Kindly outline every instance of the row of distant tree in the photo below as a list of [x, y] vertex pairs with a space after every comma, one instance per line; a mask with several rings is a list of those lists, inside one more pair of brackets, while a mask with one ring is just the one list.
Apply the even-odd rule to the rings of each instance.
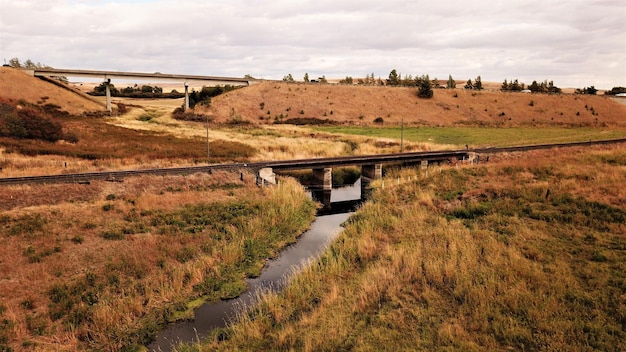
[[14, 68], [30, 69], [45, 68], [51, 68], [50, 66], [42, 64], [39, 62], [34, 62], [30, 59], [25, 60], [27, 61], [21, 62], [19, 58], [16, 57], [9, 60], [7, 65]]
[[535, 80], [528, 86], [524, 83], [520, 83], [517, 79], [509, 81], [505, 79], [501, 86], [501, 91], [508, 92], [514, 92], [529, 91], [535, 93], [544, 93], [557, 94], [562, 92], [561, 88], [554, 85], [553, 81], [549, 81], [545, 80], [539, 83]]
[[[585, 87], [581, 89], [576, 89], [576, 93], [579, 94], [590, 94], [594, 95], [599, 91], [593, 86], [589, 86], [591, 87]], [[610, 90], [604, 92], [605, 95], [609, 95], [626, 94], [626, 87], [614, 87]]]
[[[173, 90], [169, 93], [164, 93], [163, 88], [158, 86], [142, 85], [127, 86], [126, 88], [120, 89], [116, 88], [113, 84], [109, 84], [111, 96], [115, 97], [138, 98], [181, 98], [185, 96], [185, 94], [176, 90]], [[200, 91], [193, 89], [189, 93], [189, 104], [192, 108], [197, 104], [210, 105], [211, 98], [237, 88], [237, 87], [229, 85], [224, 86], [208, 87], [204, 86]], [[94, 88], [93, 92], [89, 92], [88, 94], [96, 96], [102, 96], [106, 94], [106, 85], [104, 82]]]
[[[343, 79], [339, 80], [338, 84], [355, 85], [368, 85], [412, 87], [422, 87], [427, 92], [425, 80], [430, 80], [430, 89], [435, 88], [439, 88], [452, 89], [456, 88], [456, 80], [450, 75], [444, 86], [438, 78], [428, 79], [428, 75], [414, 76], [410, 74], [403, 76], [394, 69], [389, 73], [388, 78], [384, 80], [379, 77], [377, 79], [374, 73], [368, 74], [363, 78], [354, 79], [353, 77], [347, 76]], [[556, 86], [552, 80], [545, 80], [541, 82], [534, 81], [529, 85], [519, 81], [518, 79], [510, 80], [505, 79], [501, 86], [500, 90], [506, 92], [516, 92], [529, 91], [533, 93], [538, 93], [557, 94], [562, 93], [562, 89]], [[482, 77], [478, 76], [473, 80], [469, 78], [463, 87], [464, 89], [479, 90], [483, 90]], [[597, 94], [598, 90], [593, 86], [576, 89], [576, 94]], [[303, 82], [308, 83], [327, 83], [327, 78], [323, 76], [316, 80], [310, 80], [307, 72], [303, 78]], [[607, 95], [614, 95], [622, 93], [626, 93], [626, 87], [615, 87], [610, 90], [603, 93]], [[283, 77], [283, 81], [288, 82], [296, 82], [291, 73]]]
[[[119, 89], [112, 84], [109, 85], [111, 96], [115, 97], [138, 98], [179, 98], [184, 97], [184, 94], [173, 90], [169, 93], [164, 93], [163, 88], [158, 86], [142, 85], [140, 86], [136, 84], [133, 86], [129, 86]], [[104, 82], [94, 87], [94, 91], [87, 93], [94, 96], [104, 96], [106, 93], [106, 83]]]

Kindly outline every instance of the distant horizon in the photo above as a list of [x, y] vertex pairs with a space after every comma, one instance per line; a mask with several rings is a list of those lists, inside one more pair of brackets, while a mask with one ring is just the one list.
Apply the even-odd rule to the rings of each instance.
[[384, 80], [394, 68], [401, 76], [428, 74], [431, 78], [465, 80], [480, 76], [485, 83], [517, 79], [524, 83], [552, 81], [559, 87], [582, 88], [592, 86], [605, 90], [626, 85], [626, 3], [605, 0], [533, 0], [510, 2], [444, 0], [434, 3], [423, 0], [391, 0], [387, 1], [323, 0], [277, 0], [272, 2], [239, 0], [229, 2], [190, 0], [183, 3], [170, 0], [63, 0], [21, 1], [0, 0], [0, 49], [6, 61], [14, 57], [36, 61], [58, 68], [92, 69], [143, 72], [168, 72], [211, 76], [242, 77], [248, 74], [259, 79], [280, 80], [290, 73], [299, 81], [307, 72], [311, 78], [324, 76], [335, 79], [362, 77], [372, 74]]
[[[165, 86], [184, 86], [182, 84], [142, 80], [133, 81], [119, 80], [113, 80], [112, 84], [116, 86], [120, 84], [157, 84]], [[84, 79], [69, 80], [69, 84], [97, 84], [103, 81], [94, 79], [93, 80], [82, 78]], [[338, 84], [338, 82], [346, 78], [346, 76], [342, 77], [326, 77], [330, 84]], [[579, 87], [575, 87], [559, 86], [555, 81], [555, 85], [559, 88], [569, 90], [580, 89], [591, 86]], [[482, 80], [482, 83], [487, 85], [496, 84], [499, 86], [503, 83], [504, 79], [501, 81], [488, 81]], [[463, 87], [458, 84], [467, 82], [467, 79], [457, 79], [453, 77], [457, 85], [456, 89], [462, 89]], [[282, 79], [268, 79], [255, 77], [253, 76], [254, 79], [259, 80], [273, 81], [282, 82]], [[599, 92], [610, 91], [613, 87], [606, 88], [600, 87], [595, 87]], [[301, 78], [294, 77], [295, 83], [305, 83], [302, 76]], [[354, 85], [358, 85], [357, 80], [365, 78], [366, 77], [351, 77], [355, 80]], [[190, 87], [201, 87], [204, 85], [195, 83], [188, 86]], [[445, 83], [448, 79], [437, 78], [440, 83]], [[527, 86], [533, 82], [524, 82], [518, 80], [521, 85], [523, 83]], [[174, 72], [159, 72], [165, 74], [179, 74]], [[388, 77], [381, 76], [380, 79], [384, 80]], [[145, 73], [148, 73], [140, 71], [134, 71], [132, 72]], [[544, 80], [536, 81], [539, 83], [543, 82]], [[626, 87], [626, 85], [621, 86], [614, 86], [617, 87]], [[317, 80], [318, 77], [309, 79]], [[475, 77], [471, 79], [474, 81]], [[241, 76], [242, 79], [245, 76]], [[432, 77], [433, 80], [436, 77]]]
[[[183, 86], [183, 83], [177, 84], [178, 83], [152, 81], [140, 79], [134, 80], [115, 79], [111, 82], [115, 86], [116, 83], [126, 85], [134, 85], [140, 82], [143, 84], [157, 84], [165, 86]], [[93, 79], [83, 77], [81, 80], [67, 80], [71, 84], [92, 84], [96, 85], [103, 81], [95, 78]], [[337, 84], [348, 76], [342, 77], [325, 77], [329, 84]], [[618, 87], [626, 87], [626, 86], [618, 86], [607, 88], [593, 86], [600, 92], [609, 91], [613, 88]], [[580, 89], [591, 86], [579, 87], [573, 87], [559, 86], [555, 83], [558, 88], [569, 90]], [[504, 78], [501, 82], [491, 81], [481, 81], [487, 85], [502, 85]], [[277, 81], [283, 81], [283, 79], [270, 79], [260, 78], [252, 76], [252, 79], [258, 80]], [[302, 78], [293, 77], [296, 83], [304, 83], [304, 74]], [[172, 72], [157, 72], [156, 73], [167, 75], [179, 75], [178, 73]], [[468, 80], [453, 78], [458, 86], [459, 83], [464, 83]], [[443, 79], [436, 77], [432, 77], [433, 81], [436, 78], [440, 83], [445, 82], [449, 79]], [[190, 87], [201, 87], [204, 85], [195, 83], [188, 86]], [[151, 73], [143, 71], [118, 71], [120, 72]], [[53, 69], [68, 70], [73, 70], [73, 68], [60, 68], [52, 67]], [[525, 82], [518, 80], [520, 84], [530, 85], [532, 82]], [[386, 80], [386, 77], [375, 76], [376, 79]], [[367, 78], [366, 77], [350, 77], [356, 80]], [[322, 77], [308, 78], [311, 80], [317, 80]], [[230, 78], [245, 78], [244, 76], [238, 77], [227, 77]], [[90, 69], [93, 71], [104, 71], [97, 69]], [[545, 82], [542, 79], [538, 83]], [[484, 89], [496, 89], [494, 87]], [[511, 82], [515, 80], [506, 79]], [[355, 81], [354, 85], [359, 85]], [[190, 76], [195, 75], [191, 72]], [[27, 70], [29, 68], [21, 68]], [[456, 87], [460, 89], [464, 87]], [[552, 81], [548, 79], [547, 82]], [[470, 80], [474, 81], [475, 78]]]

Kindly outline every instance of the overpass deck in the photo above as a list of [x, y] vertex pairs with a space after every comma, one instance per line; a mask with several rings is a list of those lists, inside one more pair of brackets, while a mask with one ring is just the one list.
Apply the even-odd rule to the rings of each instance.
[[27, 69], [26, 71], [34, 76], [43, 77], [59, 77], [63, 76], [68, 77], [99, 78], [104, 80], [106, 92], [106, 110], [112, 112], [110, 85], [112, 79], [133, 80], [151, 80], [158, 83], [173, 82], [184, 84], [185, 90], [185, 109], [189, 109], [189, 100], [188, 87], [190, 83], [201, 83], [207, 86], [218, 86], [222, 85], [243, 86], [247, 86], [255, 82], [255, 79], [211, 76], [188, 75], [178, 74], [147, 73], [131, 72], [92, 70], [64, 69], [42, 68], [37, 68], [33, 70]]
[[153, 73], [128, 72], [116, 71], [94, 70], [62, 69], [37, 68], [33, 70], [25, 70], [36, 76], [61, 76], [72, 77], [95, 78], [101, 78], [104, 80], [114, 79], [143, 80], [150, 80], [162, 83], [166, 82], [189, 83], [206, 83], [210, 85], [225, 85], [227, 84], [241, 86], [246, 86], [255, 83], [256, 79], [227, 77], [209, 76], [193, 75]]

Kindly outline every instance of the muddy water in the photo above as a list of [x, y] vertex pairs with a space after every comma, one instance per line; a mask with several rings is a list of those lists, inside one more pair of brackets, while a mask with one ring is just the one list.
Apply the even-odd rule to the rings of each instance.
[[[182, 342], [190, 343], [195, 342], [205, 336], [213, 329], [225, 326], [234, 320], [236, 312], [242, 308], [254, 304], [255, 293], [269, 288], [276, 290], [280, 290], [286, 282], [286, 277], [311, 260], [317, 258], [324, 249], [341, 230], [341, 224], [349, 217], [350, 213], [331, 214], [333, 212], [324, 212], [332, 215], [317, 216], [310, 229], [299, 238], [298, 242], [284, 249], [278, 257], [268, 262], [259, 277], [248, 280], [248, 291], [239, 297], [234, 299], [205, 304], [196, 310], [194, 319], [169, 325], [158, 336], [155, 341], [148, 346], [150, 351], [171, 351], [174, 346]], [[361, 184], [358, 180], [354, 185], [332, 190], [330, 203], [361, 199]]]

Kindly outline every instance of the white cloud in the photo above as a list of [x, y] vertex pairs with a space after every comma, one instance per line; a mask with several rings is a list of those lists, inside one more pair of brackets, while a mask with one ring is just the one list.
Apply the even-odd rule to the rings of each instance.
[[236, 0], [232, 1], [104, 0], [52, 0], [36, 1], [0, 0], [0, 51], [6, 60], [13, 57], [27, 58], [61, 68], [83, 68], [237, 76], [248, 74], [258, 77], [279, 79], [288, 73], [299, 79], [307, 72], [312, 76], [321, 75], [340, 78], [348, 75], [356, 77], [371, 73], [385, 78], [393, 68], [404, 74], [428, 74], [432, 77], [446, 78], [450, 74], [459, 79], [473, 78], [479, 75], [485, 80], [519, 79], [524, 82], [551, 79], [559, 86], [581, 87], [591, 85], [606, 88], [626, 84], [626, 6], [622, 1], [552, 0], [501, 1], [477, 0], [441, 0], [436, 2], [421, 0], [358, 1], [354, 0]]

